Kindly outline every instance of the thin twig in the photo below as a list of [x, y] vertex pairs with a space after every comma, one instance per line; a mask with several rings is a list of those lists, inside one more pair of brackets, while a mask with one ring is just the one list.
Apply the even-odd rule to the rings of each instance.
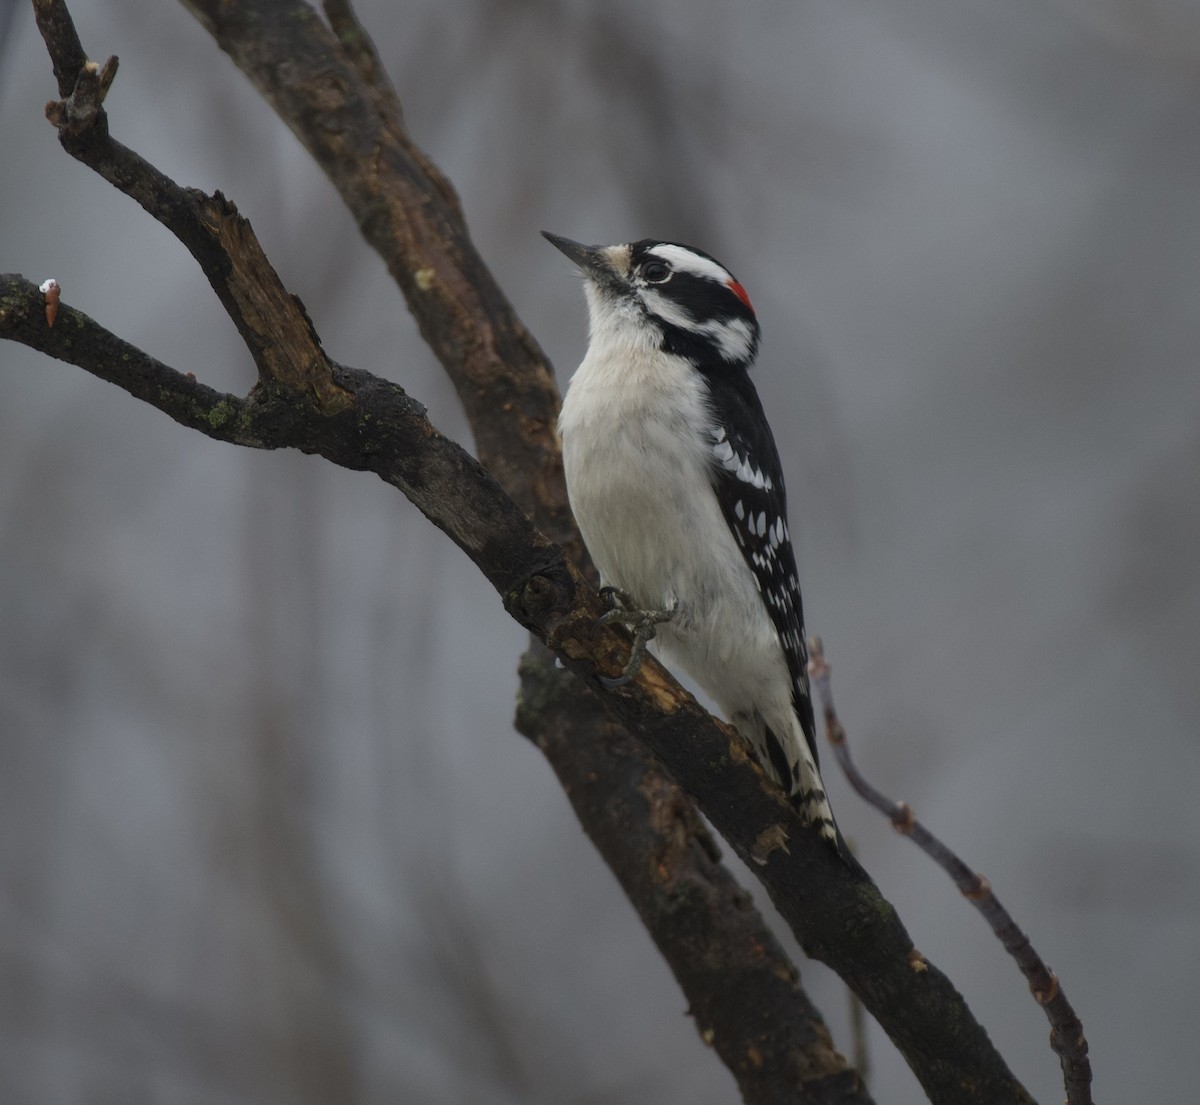
[[[49, 102], [45, 113], [57, 129], [62, 148], [130, 197], [172, 232], [197, 260], [256, 362], [261, 383], [279, 383], [314, 396], [321, 408], [331, 413], [350, 406], [350, 397], [332, 380], [332, 366], [299, 299], [287, 292], [248, 223], [219, 191], [212, 195], [180, 186], [139, 155], [111, 137], [103, 101], [117, 69], [113, 57], [102, 67], [85, 58], [64, 0], [37, 0], [36, 8], [60, 87], [71, 87], [62, 100]], [[62, 74], [66, 66], [81, 64], [74, 82]]]
[[865, 778], [851, 757], [846, 733], [833, 704], [830, 668], [820, 638], [810, 638], [810, 654], [809, 673], [824, 715], [826, 735], [851, 786], [865, 800], [890, 819], [895, 830], [908, 837], [945, 870], [963, 895], [978, 909], [1028, 981], [1031, 992], [1051, 1023], [1050, 1043], [1061, 1062], [1068, 1105], [1093, 1105], [1091, 1090], [1092, 1077], [1087, 1044], [1079, 1018], [1068, 1001], [1058, 979], [1031, 945], [1030, 941], [992, 891], [989, 880], [972, 870], [918, 820], [909, 804], [888, 799]]

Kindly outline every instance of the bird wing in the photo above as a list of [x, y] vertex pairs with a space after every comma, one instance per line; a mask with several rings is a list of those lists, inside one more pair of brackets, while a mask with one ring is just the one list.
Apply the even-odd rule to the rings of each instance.
[[807, 670], [808, 656], [799, 579], [787, 521], [786, 494], [778, 452], [752, 383], [743, 371], [710, 384], [714, 393], [714, 421], [711, 435], [713, 487], [723, 515], [758, 586], [763, 603], [776, 630], [792, 681], [794, 705], [815, 761], [817, 759], [814, 718]]

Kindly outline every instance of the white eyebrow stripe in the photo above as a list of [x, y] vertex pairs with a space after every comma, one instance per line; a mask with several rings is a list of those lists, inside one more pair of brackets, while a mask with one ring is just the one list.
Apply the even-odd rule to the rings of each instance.
[[672, 244], [658, 244], [650, 248], [647, 252], [656, 256], [671, 264], [675, 269], [710, 279], [721, 284], [727, 284], [735, 278], [719, 264], [706, 257], [701, 256], [684, 247]]

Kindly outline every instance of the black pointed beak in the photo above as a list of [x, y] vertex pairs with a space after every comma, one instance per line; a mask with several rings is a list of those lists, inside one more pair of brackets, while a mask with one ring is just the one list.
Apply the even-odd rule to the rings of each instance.
[[586, 245], [542, 230], [543, 236], [574, 263], [585, 275], [601, 283], [608, 284], [621, 283], [618, 276], [614, 271], [603, 247]]

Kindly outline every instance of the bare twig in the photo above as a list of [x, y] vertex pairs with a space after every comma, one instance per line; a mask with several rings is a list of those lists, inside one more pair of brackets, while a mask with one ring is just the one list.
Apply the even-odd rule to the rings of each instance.
[[64, 99], [72, 95], [80, 75], [89, 63], [72, 19], [65, 3], [51, 3], [44, 0], [34, 0], [34, 14], [39, 31], [47, 45], [60, 97]]
[[[313, 395], [324, 410], [335, 411], [348, 405], [350, 399], [332, 380], [332, 367], [298, 298], [288, 293], [261, 248], [249, 224], [219, 192], [212, 195], [181, 187], [137, 154], [110, 137], [103, 99], [116, 68], [113, 58], [101, 69], [84, 57], [63, 0], [36, 0], [36, 8], [61, 88], [71, 85], [63, 100], [47, 104], [47, 116], [56, 127], [64, 149], [138, 203], [176, 236], [195, 257], [253, 356], [262, 382], [276, 382]], [[74, 83], [65, 77], [65, 66], [83, 59]]]
[[833, 703], [830, 667], [825, 657], [821, 638], [811, 638], [809, 672], [824, 715], [827, 737], [850, 784], [861, 797], [890, 819], [895, 829], [910, 839], [944, 869], [964, 896], [977, 908], [1026, 978], [1035, 1000], [1043, 1008], [1051, 1025], [1050, 1043], [1061, 1062], [1068, 1105], [1092, 1105], [1091, 1084], [1092, 1077], [1087, 1043], [1080, 1020], [1067, 999], [1058, 979], [1033, 948], [1029, 939], [995, 895], [987, 878], [973, 871], [917, 819], [911, 805], [887, 798], [865, 778], [851, 757], [846, 734]]

